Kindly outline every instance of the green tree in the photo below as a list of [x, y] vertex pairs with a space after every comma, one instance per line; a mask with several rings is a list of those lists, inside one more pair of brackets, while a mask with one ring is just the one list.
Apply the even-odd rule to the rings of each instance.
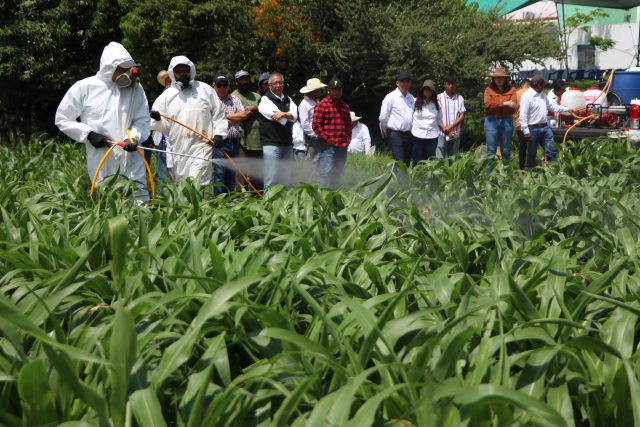
[[102, 48], [110, 41], [120, 39], [119, 21], [120, 11], [116, 3], [94, 0], [70, 1], [36, 1], [18, 0], [3, 2], [0, 8], [0, 85], [4, 88], [0, 92], [0, 118], [1, 138], [3, 143], [11, 142], [18, 143], [21, 136], [27, 141], [34, 130], [43, 130], [54, 132], [53, 117], [58, 103], [70, 85], [80, 78], [97, 73]]
[[255, 73], [259, 72], [254, 54], [256, 43], [253, 33], [251, 14], [252, 3], [231, 0], [207, 1], [178, 0], [174, 1], [160, 0], [144, 0], [139, 2], [120, 1], [123, 11], [121, 26], [124, 36], [123, 43], [141, 65], [142, 82], [150, 99], [154, 99], [163, 90], [156, 82], [156, 76], [159, 71], [167, 68], [171, 58], [178, 55], [185, 55], [195, 63], [197, 74], [196, 79], [210, 83], [213, 76], [223, 72], [230, 76], [241, 67]]

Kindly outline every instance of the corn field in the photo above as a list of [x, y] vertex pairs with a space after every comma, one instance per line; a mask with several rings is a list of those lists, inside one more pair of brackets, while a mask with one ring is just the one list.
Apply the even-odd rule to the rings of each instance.
[[138, 206], [127, 198], [128, 184], [110, 177], [91, 199], [82, 146], [57, 143], [33, 143], [18, 150], [0, 149], [0, 336], [0, 425], [9, 426], [413, 426], [640, 426], [640, 361], [638, 357], [640, 298], [640, 152], [620, 142], [570, 143], [559, 160], [532, 173], [500, 169], [485, 178], [483, 163], [468, 153], [444, 162], [430, 162], [403, 173], [400, 185], [389, 171], [378, 171], [354, 190], [333, 192], [307, 184], [274, 190], [263, 201], [246, 192], [215, 199], [210, 188], [164, 185], [152, 207]]

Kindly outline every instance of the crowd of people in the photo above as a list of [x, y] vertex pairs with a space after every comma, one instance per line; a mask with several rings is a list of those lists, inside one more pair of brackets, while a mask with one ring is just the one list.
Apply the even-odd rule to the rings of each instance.
[[[251, 74], [244, 70], [237, 71], [232, 79], [236, 89], [231, 93], [231, 79], [224, 75], [217, 75], [211, 84], [196, 80], [196, 65], [186, 56], [173, 56], [167, 69], [158, 72], [157, 81], [164, 89], [149, 109], [145, 92], [139, 83], [135, 63], [127, 50], [119, 43], [111, 42], [102, 52], [99, 73], [74, 84], [64, 96], [56, 113], [56, 124], [68, 137], [86, 145], [88, 173], [99, 182], [117, 172], [144, 187], [145, 170], [143, 158], [135, 153], [140, 148], [157, 151], [158, 178], [177, 182], [187, 178], [196, 179], [202, 184], [214, 183], [214, 194], [230, 193], [240, 181], [230, 164], [214, 160], [246, 158], [261, 159], [262, 171], [245, 171], [252, 181], [264, 180], [260, 184], [266, 192], [271, 185], [290, 183], [293, 162], [304, 162], [306, 176], [323, 187], [338, 188], [349, 152], [374, 154], [370, 132], [344, 100], [342, 80], [334, 78], [326, 83], [317, 78], [309, 78], [299, 92], [303, 97], [298, 106], [284, 91], [285, 81], [283, 74], [275, 72], [261, 74], [257, 80], [258, 93], [251, 91]], [[401, 72], [396, 75], [396, 88], [383, 99], [379, 117], [381, 135], [388, 141], [394, 159], [408, 166], [432, 158], [444, 159], [459, 152], [461, 129], [466, 111], [464, 99], [457, 91], [456, 78], [449, 76], [443, 79], [444, 90], [438, 94], [434, 80], [425, 80], [416, 96], [409, 93], [413, 82], [409, 73]], [[536, 75], [517, 92], [511, 85], [508, 70], [499, 68], [490, 74], [491, 83], [484, 93], [485, 131], [490, 174], [493, 167], [493, 159], [499, 147], [503, 159], [509, 160], [515, 118], [521, 169], [535, 166], [537, 145], [541, 145], [550, 160], [555, 156], [548, 120], [548, 112], [565, 112], [570, 110], [542, 94], [544, 78]], [[117, 143], [110, 156], [105, 157], [107, 149]]]

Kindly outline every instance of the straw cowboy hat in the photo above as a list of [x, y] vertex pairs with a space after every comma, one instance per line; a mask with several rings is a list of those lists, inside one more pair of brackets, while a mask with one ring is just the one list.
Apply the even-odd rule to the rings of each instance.
[[356, 115], [353, 111], [350, 111], [350, 115], [352, 123], [353, 122], [355, 122], [361, 119], [361, 117]]
[[496, 68], [490, 75], [490, 77], [510, 77], [510, 75], [508, 71], [503, 67], [498, 67], [500, 68]]
[[165, 85], [165, 81], [169, 76], [168, 72], [165, 70], [161, 70], [157, 75], [157, 80], [160, 85], [164, 87]]
[[300, 93], [304, 94], [312, 92], [316, 90], [321, 89], [327, 86], [327, 85], [323, 83], [317, 78], [312, 78], [307, 80], [307, 85], [300, 89]]

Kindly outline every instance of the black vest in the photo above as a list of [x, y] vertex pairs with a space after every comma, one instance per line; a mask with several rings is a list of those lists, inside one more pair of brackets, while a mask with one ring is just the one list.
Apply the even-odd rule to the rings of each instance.
[[[277, 122], [266, 118], [261, 114], [259, 114], [260, 122], [260, 139], [261, 145], [292, 146], [292, 129], [293, 123], [287, 120], [287, 122], [284, 126]], [[290, 98], [285, 95], [282, 101], [269, 90], [264, 96], [271, 100], [281, 112], [289, 112], [290, 106]]]

